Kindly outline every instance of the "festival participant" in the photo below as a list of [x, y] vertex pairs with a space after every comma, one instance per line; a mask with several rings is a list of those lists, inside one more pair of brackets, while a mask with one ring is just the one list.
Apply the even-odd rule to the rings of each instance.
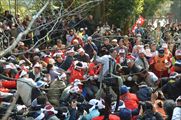
[[169, 75], [169, 71], [172, 64], [170, 58], [171, 57], [166, 56], [163, 48], [160, 48], [158, 52], [159, 52], [159, 55], [156, 56], [152, 58], [151, 62], [150, 60], [150, 65], [151, 65], [154, 72], [157, 76], [159, 78], [164, 77], [168, 77]]

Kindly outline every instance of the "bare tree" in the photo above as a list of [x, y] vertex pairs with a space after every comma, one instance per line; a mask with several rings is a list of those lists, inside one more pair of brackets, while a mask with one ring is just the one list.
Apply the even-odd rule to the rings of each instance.
[[46, 3], [35, 16], [31, 21], [28, 26], [26, 30], [20, 33], [19, 34], [14, 42], [13, 42], [11, 46], [10, 46], [6, 49], [5, 50], [0, 52], [0, 57], [6, 56], [5, 55], [13, 50], [17, 45], [19, 41], [21, 41], [23, 36], [28, 34], [28, 33], [33, 25], [35, 21], [47, 7], [49, 4], [51, 0], [48, 0]]
[[[19, 34], [15, 41], [14, 41], [12, 45], [5, 50], [0, 52], [0, 57], [1, 57], [7, 54], [7, 53], [12, 51], [12, 49], [14, 49], [20, 40], [21, 40], [22, 36], [27, 34], [30, 30], [33, 24], [38, 17], [38, 15], [39, 17], [41, 13], [46, 9], [49, 4], [51, 0], [48, 0], [45, 5], [41, 8], [34, 18], [33, 18], [25, 31]], [[14, 100], [13, 98], [13, 101], [8, 109], [6, 113], [2, 119], [3, 120], [7, 120], [10, 114], [16, 103], [18, 98], [19, 98], [19, 96], [17, 93]]]
[[[53, 20], [42, 25], [40, 25], [32, 29], [32, 27], [35, 21], [40, 15], [43, 11], [44, 10], [37, 12], [40, 14], [35, 15], [28, 26], [26, 30], [20, 33], [19, 34], [14, 42], [6, 49], [0, 52], [0, 58], [4, 56], [8, 53], [12, 53], [13, 50], [17, 45], [20, 41], [26, 41], [26, 39], [22, 39], [22, 37], [26, 35], [30, 32], [33, 32], [38, 29], [42, 27], [48, 26], [49, 25], [53, 23], [53, 25], [49, 31], [48, 31], [46, 35], [36, 41], [36, 43], [34, 43], [32, 47], [25, 51], [18, 53], [13, 53], [16, 55], [24, 54], [29, 52], [36, 46], [46, 38], [54, 31], [56, 26], [62, 21], [72, 16], [77, 15], [83, 13], [84, 13], [94, 7], [98, 5], [101, 1], [99, 0], [94, 0], [86, 2], [71, 10], [70, 9], [74, 3], [74, 1], [66, 8], [64, 8], [63, 14], [62, 11], [62, 6], [61, 8], [56, 16], [51, 16], [56, 18]], [[46, 7], [47, 7], [51, 0], [49, 0], [47, 5]], [[63, 3], [62, 1], [61, 5]], [[45, 7], [44, 5], [43, 9]], [[44, 43], [43, 41], [42, 45]]]

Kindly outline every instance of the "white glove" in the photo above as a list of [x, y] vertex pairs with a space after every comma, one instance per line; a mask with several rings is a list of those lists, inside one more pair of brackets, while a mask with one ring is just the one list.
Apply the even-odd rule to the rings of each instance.
[[132, 77], [130, 75], [127, 79], [128, 81], [132, 81]]

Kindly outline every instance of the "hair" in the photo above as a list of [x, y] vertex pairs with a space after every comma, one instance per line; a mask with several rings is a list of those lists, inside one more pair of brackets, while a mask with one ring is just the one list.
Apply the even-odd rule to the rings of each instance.
[[117, 49], [113, 48], [110, 48], [109, 52], [110, 54], [112, 53]]
[[52, 64], [48, 64], [47, 67], [47, 71], [49, 74], [49, 72], [53, 66]]
[[44, 105], [46, 104], [47, 100], [46, 96], [42, 95], [41, 95], [37, 97], [37, 104]]
[[173, 110], [174, 109], [176, 105], [174, 101], [172, 100], [166, 100], [163, 105], [163, 108], [165, 112], [168, 117], [168, 119], [171, 119], [172, 118]]

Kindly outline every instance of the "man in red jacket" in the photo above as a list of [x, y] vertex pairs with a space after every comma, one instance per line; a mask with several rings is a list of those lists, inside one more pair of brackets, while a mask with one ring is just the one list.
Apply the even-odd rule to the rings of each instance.
[[139, 101], [136, 95], [132, 93], [129, 92], [129, 90], [130, 88], [124, 85], [122, 87], [121, 85], [120, 92], [120, 100], [124, 101], [126, 108], [131, 109], [129, 110], [134, 110], [138, 108], [139, 102]]

